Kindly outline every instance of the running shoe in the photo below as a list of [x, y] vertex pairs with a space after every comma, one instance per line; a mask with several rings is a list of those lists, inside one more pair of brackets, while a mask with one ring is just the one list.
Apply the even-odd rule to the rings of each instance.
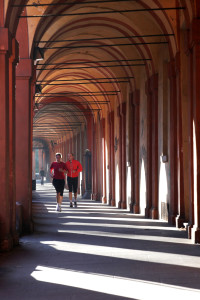
[[61, 212], [61, 205], [57, 204], [56, 208], [56, 212], [57, 211]]

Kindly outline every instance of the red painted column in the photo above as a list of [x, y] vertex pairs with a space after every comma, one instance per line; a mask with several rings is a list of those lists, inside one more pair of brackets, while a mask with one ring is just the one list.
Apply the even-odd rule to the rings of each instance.
[[120, 184], [119, 188], [120, 196], [120, 200], [118, 204], [118, 207], [123, 209], [127, 208], [126, 197], [126, 103], [124, 102], [123, 104], [122, 102], [118, 108], [118, 115], [120, 120], [119, 139], [119, 154], [120, 152], [119, 160], [120, 158], [119, 165], [119, 172]]
[[31, 89], [32, 63], [32, 59], [21, 59], [16, 71], [16, 127], [16, 200], [22, 204], [23, 210], [23, 219], [22, 221], [23, 231], [28, 232], [32, 232], [32, 176], [31, 172], [32, 168], [32, 104]]
[[131, 176], [132, 192], [131, 199], [132, 197], [130, 209], [134, 214], [138, 214], [140, 212], [139, 197], [139, 145], [139, 133], [140, 113], [140, 90], [136, 90], [132, 93], [131, 98], [131, 102], [133, 114], [133, 132], [132, 143], [131, 170]]
[[83, 126], [81, 133], [81, 142], [82, 148], [81, 146], [82, 152], [82, 164], [83, 168], [82, 175], [82, 180], [81, 184], [82, 188], [82, 197], [85, 193], [86, 191], [86, 186], [85, 181], [86, 183], [85, 176], [85, 156], [84, 158], [85, 150], [84, 152], [85, 148], [85, 136], [86, 132], [85, 134], [86, 131], [84, 127]]
[[16, 183], [15, 160], [15, 75], [16, 65], [18, 61], [19, 55], [19, 47], [17, 41], [14, 39], [12, 39], [12, 54], [9, 60], [9, 200], [11, 207], [10, 211], [11, 225], [11, 231], [13, 239], [14, 244], [18, 244], [19, 240], [19, 235], [16, 231]]
[[44, 170], [46, 167], [46, 157], [45, 152], [43, 149], [42, 156], [43, 165], [42, 166]]
[[42, 168], [43, 166], [43, 150], [41, 149], [38, 150], [39, 165], [39, 173]]
[[93, 138], [93, 143], [92, 160], [92, 196], [91, 194], [92, 200], [97, 200], [97, 139], [97, 131], [96, 133], [97, 128], [96, 123], [94, 123]]
[[92, 135], [93, 131], [93, 120], [92, 116], [88, 116], [87, 121], [87, 149], [91, 150], [92, 146], [92, 141], [93, 133]]
[[[194, 224], [191, 230], [191, 236], [192, 240], [196, 243], [200, 243], [200, 91], [199, 87], [200, 79], [200, 33], [199, 29], [200, 23], [200, 19], [194, 19], [192, 23], [191, 30], [190, 43], [192, 51], [192, 75], [193, 83], [192, 81], [193, 97], [193, 175], [194, 183], [193, 181], [194, 204]], [[200, 9], [200, 5], [198, 4], [198, 5]]]
[[185, 41], [187, 41], [186, 48], [186, 53], [188, 57], [188, 67], [189, 73], [188, 90], [190, 91], [189, 96], [190, 94], [189, 105], [188, 113], [189, 125], [189, 134], [188, 138], [189, 146], [189, 179], [188, 177], [189, 183], [189, 210], [188, 231], [188, 238], [191, 238], [191, 230], [194, 224], [194, 189], [193, 158], [193, 53], [190, 48], [189, 38], [189, 31], [186, 31]]
[[67, 159], [67, 139], [65, 135], [64, 149], [64, 161], [68, 160]]
[[150, 78], [150, 85], [151, 91], [152, 97], [151, 95], [152, 103], [151, 107], [152, 111], [152, 152], [151, 150], [152, 156], [152, 205], [150, 211], [150, 215], [152, 219], [158, 219], [158, 75], [156, 74]]
[[184, 193], [184, 176], [183, 155], [183, 151], [182, 130], [182, 102], [181, 97], [180, 66], [180, 53], [177, 53], [175, 60], [176, 81], [177, 91], [177, 167], [178, 193], [178, 214], [176, 217], [176, 225], [179, 229], [180, 228], [184, 226], [183, 224], [186, 220], [185, 219], [185, 214]]
[[130, 154], [131, 172], [131, 197], [130, 208], [130, 212], [133, 213], [133, 209], [135, 202], [135, 113], [134, 98], [133, 93], [130, 93], [130, 97], [129, 98], [130, 102], [130, 106], [131, 114], [132, 118], [130, 120], [131, 124], [130, 125], [130, 132], [132, 133], [130, 136]]
[[168, 69], [168, 74], [170, 82], [170, 162], [169, 160], [170, 168], [170, 193], [169, 214], [169, 223], [175, 225], [176, 218], [178, 213], [178, 190], [177, 169], [177, 115], [177, 99], [176, 80], [175, 65], [175, 61], [171, 61], [169, 64]]
[[103, 166], [102, 171], [103, 171], [102, 174], [103, 175], [102, 182], [103, 183], [102, 188], [103, 186], [102, 195], [103, 193], [102, 197], [102, 201], [103, 203], [107, 203], [106, 192], [106, 161], [105, 154], [106, 156], [105, 145], [105, 118], [102, 118], [101, 121], [101, 133], [102, 155], [102, 168]]
[[[15, 228], [16, 224], [15, 219], [15, 207], [14, 172], [14, 167], [13, 172], [11, 171], [14, 161], [14, 146], [12, 142], [9, 148], [10, 139], [15, 136], [13, 130], [14, 126], [12, 117], [14, 112], [14, 75], [14, 70], [12, 65], [15, 61], [14, 57], [9, 59], [9, 56], [15, 55], [12, 46], [12, 38], [7, 28], [0, 28], [0, 80], [1, 84], [0, 95], [0, 155], [1, 193], [0, 200], [1, 207], [0, 214], [0, 250], [5, 251], [9, 250], [13, 247], [13, 243], [17, 243], [18, 239]], [[11, 199], [12, 195], [14, 199]]]
[[70, 144], [69, 142], [70, 148], [70, 152], [74, 153], [72, 152], [74, 151], [73, 146], [73, 137], [71, 135], [70, 140]]
[[32, 153], [32, 177], [34, 180], [35, 176], [35, 150], [33, 150]]
[[145, 86], [145, 90], [147, 97], [147, 155], [146, 160], [147, 158], [147, 178], [146, 176], [147, 183], [146, 196], [146, 200], [145, 217], [148, 218], [150, 217], [150, 210], [152, 206], [152, 103], [150, 83], [150, 79], [148, 79]]
[[114, 150], [114, 111], [111, 111], [108, 116], [109, 126], [109, 135], [110, 139], [109, 144], [109, 184], [110, 192], [109, 199], [109, 203], [111, 206], [115, 206], [116, 205], [115, 200], [115, 164], [114, 159], [115, 155]]

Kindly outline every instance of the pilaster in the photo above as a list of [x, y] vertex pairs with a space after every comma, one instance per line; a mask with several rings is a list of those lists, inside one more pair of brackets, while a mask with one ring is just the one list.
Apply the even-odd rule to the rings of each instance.
[[150, 212], [152, 205], [152, 103], [151, 84], [150, 79], [148, 79], [145, 84], [145, 90], [147, 98], [147, 176], [146, 181], [147, 179], [146, 196], [146, 200], [145, 217], [148, 218], [150, 217]]
[[105, 143], [105, 118], [102, 118], [101, 121], [101, 133], [102, 149], [102, 156], [103, 172], [103, 179], [102, 177], [103, 183], [103, 190], [102, 201], [103, 203], [107, 203], [106, 190], [106, 157], [105, 152], [106, 154]]
[[109, 134], [110, 138], [109, 145], [109, 182], [110, 192], [109, 199], [109, 203], [111, 206], [115, 206], [115, 172], [114, 155], [115, 157], [114, 150], [114, 111], [110, 111], [108, 116], [109, 126]]
[[31, 172], [32, 168], [32, 105], [32, 91], [31, 87], [32, 67], [32, 60], [27, 58], [20, 60], [16, 70], [16, 201], [22, 204], [23, 213], [23, 217], [22, 224], [24, 232], [32, 232], [33, 228], [32, 221], [32, 176]]
[[127, 208], [126, 197], [126, 103], [124, 102], [118, 106], [118, 115], [120, 123], [119, 142], [119, 148], [120, 152], [119, 159], [119, 167], [120, 165], [119, 172], [120, 184], [119, 188], [120, 194], [120, 200], [118, 204], [118, 207], [123, 209]]
[[93, 173], [92, 180], [92, 188], [91, 199], [93, 200], [97, 200], [97, 139], [97, 128], [96, 123], [94, 123], [93, 128], [94, 128], [93, 133], [93, 147], [92, 164], [92, 175]]
[[1, 84], [0, 95], [0, 136], [0, 158], [1, 162], [0, 166], [1, 182], [1, 190], [0, 201], [1, 205], [0, 216], [0, 251], [7, 251], [11, 249], [13, 245], [18, 243], [18, 236], [16, 232], [16, 218], [15, 213], [16, 209], [15, 204], [15, 171], [13, 167], [14, 159], [14, 146], [11, 140], [14, 136], [13, 127], [14, 129], [14, 119], [15, 87], [15, 76], [14, 68], [17, 61], [18, 51], [16, 40], [13, 40], [7, 28], [0, 28], [0, 80]]
[[190, 36], [190, 46], [192, 53], [191, 58], [192, 86], [192, 92], [193, 114], [193, 173], [193, 185], [194, 207], [194, 224], [192, 229], [191, 227], [191, 236], [192, 240], [196, 243], [200, 243], [200, 91], [199, 87], [200, 77], [200, 33], [199, 29], [200, 27], [200, 19], [194, 19], [191, 25]]
[[132, 147], [131, 154], [132, 152], [131, 161], [131, 179], [132, 191], [131, 198], [130, 211], [134, 213], [134, 214], [138, 214], [140, 212], [139, 195], [139, 132], [140, 112], [140, 92], [139, 90], [135, 90], [130, 96], [131, 97], [130, 101], [131, 101], [132, 112], [133, 118], [133, 132], [132, 143]]
[[150, 210], [150, 217], [153, 219], [158, 219], [158, 74], [154, 74], [150, 79], [151, 97], [152, 102], [151, 106], [152, 112], [152, 142], [152, 152], [151, 150], [152, 156], [152, 206]]
[[175, 225], [178, 212], [178, 196], [177, 163], [177, 110], [177, 89], [176, 82], [175, 61], [173, 60], [169, 62], [168, 69], [168, 75], [170, 83], [170, 162], [169, 160], [170, 168], [170, 193], [169, 214], [169, 223]]
[[175, 60], [176, 83], [177, 89], [177, 133], [176, 131], [177, 137], [177, 170], [178, 192], [177, 190], [178, 196], [178, 214], [176, 217], [176, 225], [179, 229], [180, 228], [184, 226], [183, 224], [186, 220], [185, 219], [185, 214], [184, 193], [184, 179], [183, 158], [183, 152], [182, 131], [182, 102], [181, 98], [180, 67], [180, 53], [177, 53]]

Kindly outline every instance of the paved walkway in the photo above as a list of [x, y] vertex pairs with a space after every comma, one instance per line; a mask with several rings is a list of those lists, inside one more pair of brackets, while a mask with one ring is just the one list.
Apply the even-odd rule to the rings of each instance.
[[55, 211], [55, 193], [50, 184], [42, 186], [37, 186], [37, 191], [34, 192], [33, 207], [35, 232], [31, 235], [22, 237], [19, 246], [9, 253], [1, 253], [0, 258], [0, 300], [16, 300], [20, 299], [27, 300], [53, 299], [82, 300], [103, 300], [136, 299], [142, 300], [187, 299], [200, 300], [200, 246], [191, 244], [186, 237], [186, 232], [169, 226], [164, 222], [147, 220], [139, 216], [133, 215], [124, 210], [119, 210], [97, 202], [79, 199], [78, 208], [70, 208], [67, 200], [67, 193], [65, 193], [63, 209], [61, 213]]

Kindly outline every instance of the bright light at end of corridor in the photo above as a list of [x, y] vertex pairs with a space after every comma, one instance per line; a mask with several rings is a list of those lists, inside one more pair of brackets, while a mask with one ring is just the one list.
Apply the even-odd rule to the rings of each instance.
[[163, 300], [174, 299], [189, 300], [187, 299], [199, 300], [200, 296], [199, 292], [192, 289], [181, 288], [176, 286], [150, 282], [128, 278], [117, 277], [113, 276], [87, 272], [82, 271], [68, 270], [60, 269], [41, 266], [37, 266], [36, 270], [31, 273], [32, 277], [39, 281], [62, 285], [101, 293], [105, 294], [118, 296], [125, 297], [132, 299], [145, 300], [149, 300], [151, 294], [154, 300]]

